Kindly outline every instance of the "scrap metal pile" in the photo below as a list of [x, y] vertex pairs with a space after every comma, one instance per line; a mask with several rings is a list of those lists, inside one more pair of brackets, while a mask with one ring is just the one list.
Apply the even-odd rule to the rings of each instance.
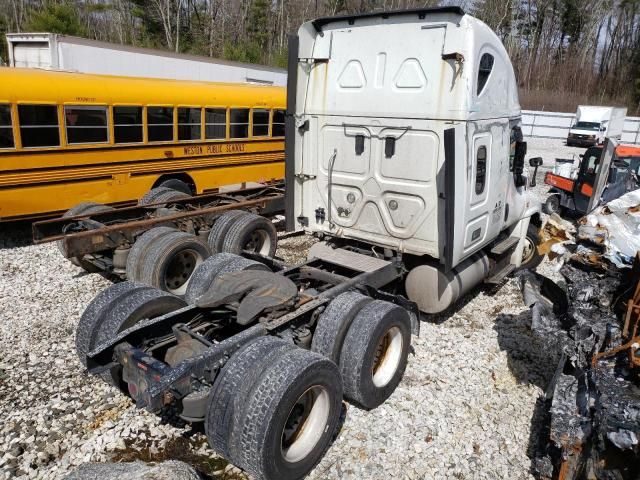
[[557, 355], [560, 362], [541, 402], [547, 422], [540, 431], [540, 438], [532, 451], [534, 475], [541, 479], [577, 479], [636, 480], [640, 478], [640, 251], [640, 191], [636, 191], [598, 209], [578, 222], [577, 232], [559, 218], [552, 218], [542, 229], [543, 244], [541, 248], [560, 260], [563, 282], [556, 283], [548, 278], [533, 272], [523, 272], [519, 278], [524, 300], [532, 311], [532, 330], [546, 346], [550, 355]]

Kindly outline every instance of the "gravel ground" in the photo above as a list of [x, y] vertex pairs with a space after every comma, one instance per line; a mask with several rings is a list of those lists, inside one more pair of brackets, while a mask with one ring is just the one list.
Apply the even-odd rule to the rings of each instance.
[[[529, 311], [524, 306], [513, 278], [496, 289], [477, 288], [453, 310], [424, 323], [404, 378], [394, 395], [382, 406], [368, 413], [349, 406], [345, 422], [332, 448], [310, 476], [313, 480], [342, 478], [365, 479], [381, 478], [530, 479], [530, 461], [526, 454], [536, 430], [536, 401], [555, 365], [555, 359], [548, 359], [529, 331]], [[54, 245], [29, 245], [30, 227], [23, 224], [4, 224], [0, 233], [0, 419], [0, 478], [61, 478], [77, 465], [90, 461], [115, 461], [182, 459], [215, 478], [243, 478], [236, 468], [209, 453], [202, 431], [170, 424], [153, 415], [135, 409], [131, 402], [112, 388], [83, 372], [74, 350], [74, 330], [85, 305], [110, 282], [96, 274], [85, 274], [61, 257]], [[581, 150], [560, 146], [558, 141], [530, 141], [528, 157], [542, 156], [545, 164], [538, 174], [539, 184], [533, 191], [542, 201], [546, 188], [539, 182], [556, 157], [566, 157]], [[282, 242], [279, 254], [289, 262], [302, 259], [313, 240], [306, 237], [293, 237]], [[546, 273], [553, 273], [549, 264], [544, 263], [538, 268]]]

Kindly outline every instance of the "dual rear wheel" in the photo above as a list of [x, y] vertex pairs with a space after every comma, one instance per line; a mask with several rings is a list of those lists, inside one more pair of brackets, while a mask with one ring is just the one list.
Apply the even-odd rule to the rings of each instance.
[[151, 285], [176, 295], [184, 295], [192, 275], [196, 268], [211, 255], [211, 251], [207, 244], [194, 235], [168, 227], [156, 227], [142, 234], [134, 244], [127, 258], [126, 272], [128, 280]]
[[[270, 220], [248, 212], [231, 210], [223, 214], [216, 220], [206, 243], [196, 236], [170, 227], [155, 227], [142, 234], [136, 241], [128, 254], [126, 268], [127, 280], [148, 284], [182, 297], [187, 293], [196, 269], [214, 253], [223, 252], [227, 255], [232, 254], [236, 256], [245, 250], [255, 252], [267, 256], [274, 256], [276, 247], [277, 237], [275, 228]], [[190, 292], [190, 298], [202, 293], [203, 286], [202, 282], [197, 282], [197, 287]], [[262, 264], [251, 262], [252, 268], [261, 268]], [[235, 260], [239, 261], [250, 262], [250, 260]]]
[[339, 366], [344, 386], [344, 395], [350, 401], [363, 409], [373, 409], [383, 403], [395, 390], [402, 378], [406, 367], [410, 345], [411, 321], [407, 310], [392, 303], [380, 300], [374, 300], [357, 292], [347, 292], [340, 295], [333, 300], [319, 318], [312, 342], [312, 350], [330, 358]]
[[211, 447], [216, 451], [257, 478], [274, 479], [295, 479], [303, 477], [319, 462], [329, 446], [337, 430], [342, 409], [342, 387], [339, 371], [335, 363], [316, 353], [305, 350], [276, 337], [263, 337], [245, 346], [229, 360], [219, 375], [210, 393], [205, 428]]
[[406, 365], [410, 342], [410, 319], [406, 309], [385, 301], [375, 300], [355, 292], [348, 292], [335, 298], [319, 318], [312, 345], [312, 351], [305, 350], [277, 337], [262, 337], [250, 343], [234, 354], [219, 374], [210, 392], [205, 422], [205, 428], [211, 447], [220, 454], [258, 478], [271, 479], [295, 479], [304, 477], [321, 459], [336, 434], [342, 409], [342, 397], [365, 409], [375, 408], [391, 395], [402, 378]]
[[[274, 336], [261, 337], [246, 344], [233, 354], [217, 375], [209, 392], [205, 414], [205, 431], [212, 449], [258, 478], [271, 479], [295, 479], [304, 477], [322, 458], [336, 434], [341, 417], [343, 397], [365, 409], [375, 408], [392, 394], [403, 375], [409, 350], [410, 320], [406, 310], [389, 302], [375, 300], [355, 292], [347, 292], [334, 299], [320, 317], [311, 351], [299, 348], [290, 341]], [[90, 303], [79, 322], [76, 339], [76, 348], [81, 361], [86, 366], [87, 354], [106, 342], [113, 341], [119, 333], [146, 318], [153, 318], [184, 307], [187, 303], [178, 297], [149, 286], [128, 282], [113, 285], [101, 293]], [[127, 394], [136, 393], [123, 381], [121, 368], [115, 367], [101, 377]], [[229, 269], [253, 266], [235, 264], [240, 257], [224, 254], [211, 257], [219, 260], [217, 268], [225, 264]], [[204, 269], [206, 262], [198, 268]]]

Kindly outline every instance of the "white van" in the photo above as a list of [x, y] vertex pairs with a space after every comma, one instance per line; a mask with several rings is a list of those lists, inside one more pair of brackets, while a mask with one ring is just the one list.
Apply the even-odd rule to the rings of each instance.
[[607, 137], [620, 141], [622, 135], [627, 109], [623, 108], [596, 106], [590, 106], [580, 105], [577, 110], [574, 124], [570, 129], [567, 138], [567, 146], [576, 146], [587, 147], [603, 143], [604, 139]]

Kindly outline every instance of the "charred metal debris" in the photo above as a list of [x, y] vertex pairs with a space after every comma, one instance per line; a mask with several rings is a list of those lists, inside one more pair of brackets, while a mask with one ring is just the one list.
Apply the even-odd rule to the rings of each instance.
[[[561, 359], [539, 405], [545, 409], [545, 423], [539, 431], [540, 438], [533, 442], [531, 454], [534, 475], [540, 479], [571, 479], [640, 480], [640, 251], [636, 256], [632, 268], [620, 268], [602, 255], [598, 245], [580, 243], [569, 247], [574, 252], [566, 257], [559, 271], [565, 281], [557, 283], [534, 272], [524, 272], [518, 277], [525, 303], [532, 310], [532, 331], [547, 347], [550, 355], [556, 355]], [[584, 249], [593, 251], [589, 256]]]

